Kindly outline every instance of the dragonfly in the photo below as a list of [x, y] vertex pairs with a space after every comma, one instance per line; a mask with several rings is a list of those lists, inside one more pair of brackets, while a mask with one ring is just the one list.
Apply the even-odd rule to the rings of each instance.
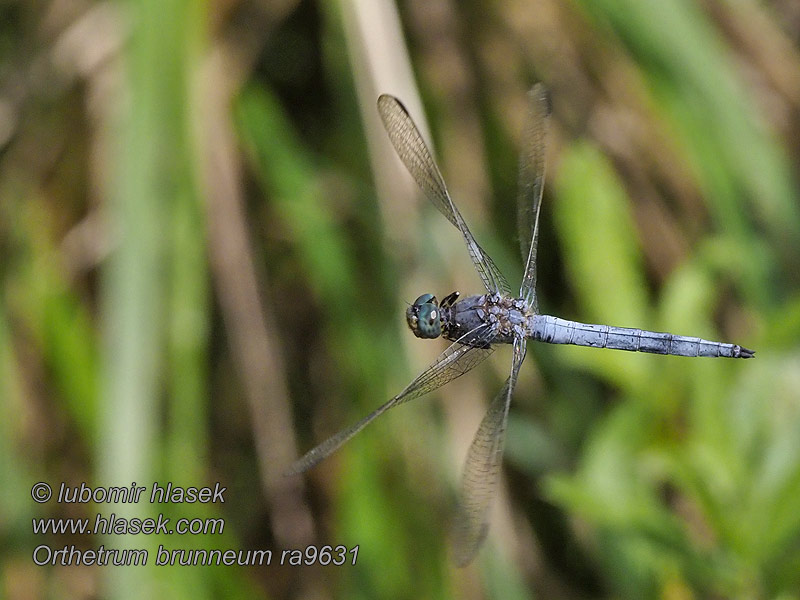
[[388, 410], [430, 392], [463, 375], [487, 358], [499, 344], [513, 346], [508, 378], [490, 405], [469, 448], [461, 480], [459, 503], [453, 535], [454, 560], [461, 567], [471, 562], [488, 534], [489, 510], [498, 485], [510, 403], [529, 340], [542, 342], [690, 357], [752, 358], [755, 352], [739, 345], [631, 328], [582, 323], [539, 313], [536, 289], [536, 260], [540, 210], [544, 186], [546, 136], [551, 112], [549, 94], [541, 82], [529, 90], [518, 177], [517, 218], [521, 252], [525, 267], [518, 294], [513, 294], [505, 277], [475, 239], [449, 194], [440, 171], [415, 123], [400, 100], [386, 93], [378, 98], [377, 107], [390, 140], [400, 158], [427, 198], [461, 233], [473, 264], [485, 288], [483, 293], [460, 298], [460, 292], [452, 292], [440, 301], [431, 293], [421, 294], [406, 310], [407, 324], [416, 337], [427, 339], [444, 338], [452, 342], [434, 361], [398, 394], [356, 423], [329, 438], [308, 452], [293, 464], [288, 474], [301, 473], [315, 466]]

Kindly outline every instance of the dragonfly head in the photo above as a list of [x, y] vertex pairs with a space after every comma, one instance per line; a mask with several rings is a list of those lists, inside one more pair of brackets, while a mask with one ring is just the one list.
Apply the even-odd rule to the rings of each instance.
[[423, 294], [415, 300], [413, 304], [409, 306], [406, 312], [406, 318], [409, 327], [415, 335], [420, 338], [432, 339], [441, 336], [442, 327], [440, 310], [437, 299], [431, 294]]

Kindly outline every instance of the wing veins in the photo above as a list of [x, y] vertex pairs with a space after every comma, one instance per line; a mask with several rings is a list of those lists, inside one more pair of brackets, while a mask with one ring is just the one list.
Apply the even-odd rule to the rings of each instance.
[[519, 164], [518, 197], [517, 203], [518, 211], [518, 228], [522, 257], [526, 263], [519, 294], [533, 309], [538, 309], [536, 294], [536, 260], [540, 210], [544, 186], [545, 170], [546, 137], [550, 112], [548, 93], [543, 84], [537, 84], [528, 92], [528, 105]]
[[424, 193], [439, 211], [462, 233], [471, 258], [487, 290], [491, 292], [510, 293], [510, 287], [507, 281], [492, 260], [478, 244], [451, 198], [439, 169], [418, 129], [403, 104], [395, 97], [385, 94], [378, 98], [378, 109], [389, 137], [399, 157]]
[[489, 344], [495, 333], [492, 327], [481, 325], [463, 335], [444, 350], [431, 365], [416, 377], [397, 395], [357, 422], [333, 435], [309, 451], [294, 463], [285, 474], [289, 475], [301, 473], [311, 468], [330, 455], [374, 420], [389, 409], [425, 394], [438, 388], [468, 372], [493, 352], [494, 348]]
[[521, 337], [516, 337], [510, 374], [502, 388], [490, 405], [469, 448], [462, 477], [460, 501], [455, 523], [454, 536], [454, 556], [457, 566], [464, 566], [472, 560], [486, 536], [488, 530], [489, 510], [497, 487], [502, 460], [509, 407], [520, 367], [524, 359], [526, 350], [526, 340]]

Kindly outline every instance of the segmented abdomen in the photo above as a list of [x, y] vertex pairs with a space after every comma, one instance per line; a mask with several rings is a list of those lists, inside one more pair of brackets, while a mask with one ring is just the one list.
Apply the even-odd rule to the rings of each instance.
[[738, 345], [711, 341], [700, 338], [681, 336], [668, 333], [655, 332], [638, 329], [581, 323], [547, 315], [536, 315], [531, 318], [531, 339], [556, 344], [568, 344], [670, 355], [696, 357], [752, 358], [754, 352]]

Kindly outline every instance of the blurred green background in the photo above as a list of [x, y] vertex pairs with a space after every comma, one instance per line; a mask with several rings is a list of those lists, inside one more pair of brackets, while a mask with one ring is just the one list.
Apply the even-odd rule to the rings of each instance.
[[[800, 599], [800, 5], [794, 0], [703, 0], [372, 1], [8, 0], [0, 3], [0, 547], [0, 597], [9, 598], [761, 598]], [[554, 105], [540, 236], [538, 288], [542, 312], [579, 320], [651, 329], [738, 343], [758, 350], [755, 361], [702, 360], [532, 344], [513, 400], [502, 483], [486, 547], [467, 570], [452, 567], [448, 539], [461, 463], [484, 410], [508, 372], [508, 350], [440, 391], [392, 411], [304, 477], [282, 477], [292, 459], [394, 395], [445, 346], [413, 337], [404, 325], [404, 306], [422, 293], [476, 292], [481, 288], [457, 231], [420, 196], [391, 150], [374, 108], [379, 92], [401, 97], [432, 141], [451, 192], [476, 236], [513, 283], [522, 275], [515, 221], [517, 155], [527, 90], [537, 80], [550, 87]], [[161, 485], [226, 486], [225, 504], [36, 504], [30, 489], [38, 481], [99, 486]], [[32, 518], [93, 518], [97, 514], [225, 519], [223, 535], [141, 536], [33, 535]], [[37, 545], [149, 549], [149, 567], [36, 566], [31, 555]], [[151, 565], [157, 548], [273, 550], [272, 566], [172, 567]], [[355, 566], [278, 566], [281, 550], [328, 545], [359, 546]]]

